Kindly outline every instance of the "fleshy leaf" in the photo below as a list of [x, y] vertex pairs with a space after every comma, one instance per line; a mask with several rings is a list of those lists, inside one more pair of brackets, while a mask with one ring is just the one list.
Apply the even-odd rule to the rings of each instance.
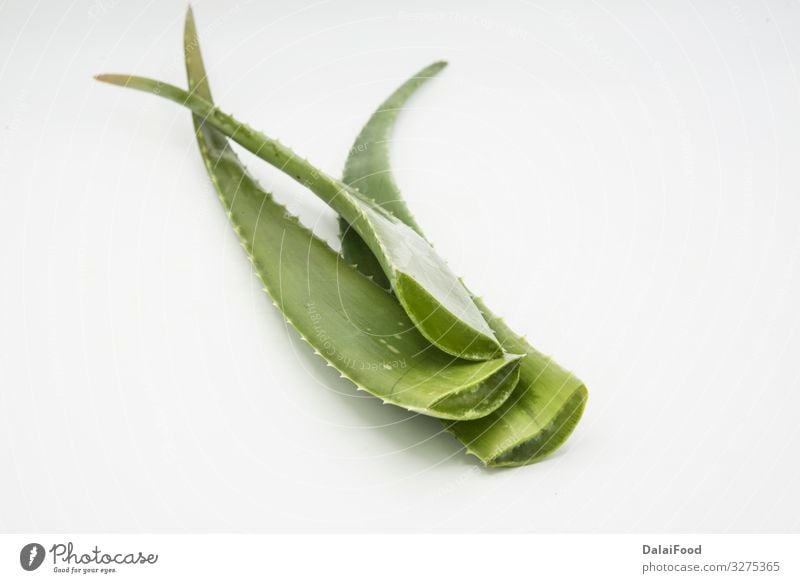
[[468, 360], [485, 360], [501, 357], [504, 351], [466, 289], [428, 242], [410, 227], [364, 197], [357, 190], [327, 175], [283, 145], [222, 112], [196, 92], [191, 94], [170, 84], [141, 77], [122, 75], [99, 75], [98, 80], [155, 94], [185, 106], [210, 125], [272, 165], [303, 183], [352, 225], [378, 260], [399, 301], [414, 324], [427, 339], [445, 352]]
[[[377, 168], [389, 168], [389, 142], [395, 117], [408, 99], [423, 84], [441, 71], [447, 64], [444, 60], [432, 64], [419, 72], [405, 83], [380, 106], [358, 136], [353, 147], [358, 150], [371, 149], [370, 156], [349, 155], [343, 175], [343, 182], [357, 188], [363, 193], [382, 192], [381, 201], [376, 203], [419, 233], [421, 233], [389, 171], [373, 171]], [[348, 262], [358, 265], [359, 270], [372, 277], [378, 283], [388, 289], [391, 285], [376, 257], [354, 229], [344, 219], [340, 218], [340, 235], [342, 242], [342, 254]], [[374, 163], [378, 158], [386, 163], [379, 165]]]
[[[518, 378], [519, 356], [505, 355], [488, 361], [476, 362], [455, 358], [436, 349], [417, 331], [393, 296], [359, 272], [302, 225], [256, 183], [231, 149], [225, 136], [198, 117], [193, 116], [197, 139], [206, 168], [232, 224], [266, 289], [287, 320], [313, 348], [346, 378], [377, 397], [410, 410], [447, 419], [470, 419], [486, 415], [499, 406], [512, 393]], [[192, 91], [212, 101], [192, 16], [190, 11], [187, 15], [184, 42], [188, 80]]]
[[[587, 389], [578, 378], [532, 347], [524, 338], [517, 335], [479, 299], [473, 298], [505, 351], [525, 354], [520, 369], [520, 381], [512, 396], [495, 412], [478, 420], [447, 423], [447, 427], [470, 451], [489, 466], [518, 466], [533, 462], [552, 452], [565, 442], [581, 418], [588, 395]], [[441, 69], [441, 63], [435, 63], [408, 80], [385, 101], [371, 117], [357, 138], [346, 163], [344, 181], [357, 187], [378, 205], [391, 209], [397, 219], [404, 221], [412, 228], [422, 233], [403, 200], [402, 195], [391, 176], [388, 146], [398, 112], [424, 80]], [[368, 256], [371, 252], [361, 239], [351, 236], [346, 225], [342, 228], [342, 252], [345, 257], [360, 257], [359, 268], [374, 276]]]

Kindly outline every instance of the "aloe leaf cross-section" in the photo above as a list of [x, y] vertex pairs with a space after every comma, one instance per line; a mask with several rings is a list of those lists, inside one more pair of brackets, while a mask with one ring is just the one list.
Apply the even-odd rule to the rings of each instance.
[[[490, 466], [520, 466], [537, 461], [561, 446], [571, 434], [582, 416], [588, 395], [585, 385], [579, 378], [536, 349], [523, 337], [515, 333], [478, 298], [473, 298], [505, 350], [526, 355], [522, 360], [519, 384], [510, 398], [497, 410], [478, 420], [450, 422], [445, 425], [466, 447], [468, 451]], [[417, 231], [422, 232], [408, 208], [400, 191], [392, 177], [389, 154], [389, 145], [397, 116], [407, 101], [426, 80], [442, 70], [444, 63], [435, 63], [421, 71], [403, 84], [378, 107], [358, 136], [347, 160], [343, 177], [346, 183], [356, 186], [379, 205], [391, 210], [395, 217]], [[359, 237], [353, 235], [342, 217], [342, 253], [347, 258], [359, 258], [359, 268], [379, 279], [371, 270], [378, 264], [369, 257], [370, 250]]]

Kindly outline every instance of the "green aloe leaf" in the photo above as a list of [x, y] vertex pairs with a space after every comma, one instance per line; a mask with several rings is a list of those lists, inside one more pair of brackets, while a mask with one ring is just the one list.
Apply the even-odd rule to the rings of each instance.
[[400, 303], [417, 328], [428, 340], [447, 353], [469, 360], [484, 360], [502, 357], [503, 350], [464, 286], [426, 240], [410, 227], [379, 206], [375, 205], [354, 189], [319, 170], [285, 146], [222, 112], [196, 92], [191, 94], [173, 85], [141, 77], [124, 75], [99, 75], [98, 80], [155, 94], [186, 106], [210, 125], [272, 165], [303, 183], [352, 225], [378, 260]]
[[[519, 356], [505, 354], [493, 360], [474, 362], [456, 358], [434, 348], [414, 327], [393, 295], [373, 283], [301, 224], [256, 183], [229, 146], [227, 139], [198, 116], [193, 116], [197, 140], [206, 168], [232, 224], [268, 293], [287, 320], [313, 348], [346, 378], [383, 401], [425, 414], [447, 419], [471, 419], [486, 415], [498, 407], [512, 392], [518, 379]], [[187, 15], [184, 43], [188, 78], [191, 89], [211, 102], [211, 96], [190, 11]]]
[[[580, 419], [588, 396], [587, 389], [578, 378], [535, 349], [522, 337], [516, 334], [499, 318], [492, 313], [479, 298], [473, 298], [505, 350], [513, 353], [526, 354], [522, 361], [519, 383], [513, 395], [495, 412], [478, 420], [449, 423], [447, 428], [474, 454], [489, 466], [519, 466], [536, 461], [559, 447], [570, 435]], [[397, 115], [411, 95], [430, 77], [442, 69], [444, 63], [436, 63], [421, 71], [396, 90], [373, 114], [357, 138], [345, 166], [344, 181], [357, 187], [379, 205], [391, 209], [395, 217], [422, 233], [404, 202], [401, 192], [392, 178], [389, 155], [389, 145]], [[342, 252], [345, 257], [359, 258], [358, 265], [363, 271], [377, 278], [372, 270], [375, 262], [369, 258], [370, 250], [359, 237], [352, 235], [345, 222], [342, 231]]]
[[[354, 148], [360, 150], [372, 149], [370, 156], [352, 155], [348, 157], [343, 175], [343, 182], [357, 188], [368, 196], [374, 192], [382, 193], [380, 200], [373, 201], [420, 234], [421, 230], [416, 223], [390, 173], [381, 168], [376, 173], [374, 160], [388, 160], [388, 149], [394, 120], [406, 101], [419, 87], [446, 67], [447, 63], [441, 60], [428, 66], [406, 82], [387, 100], [378, 109], [356, 139]], [[376, 282], [388, 289], [391, 284], [383, 271], [379, 262], [360, 236], [345, 219], [340, 218], [340, 234], [342, 242], [342, 253], [346, 260], [357, 265], [360, 271], [373, 277]]]

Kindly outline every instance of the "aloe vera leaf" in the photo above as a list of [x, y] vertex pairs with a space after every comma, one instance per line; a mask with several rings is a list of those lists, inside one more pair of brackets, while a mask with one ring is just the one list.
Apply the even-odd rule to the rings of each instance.
[[[374, 149], [369, 157], [352, 155], [348, 157], [343, 176], [343, 182], [359, 189], [362, 193], [382, 192], [381, 201], [373, 201], [420, 234], [422, 233], [409, 210], [390, 172], [381, 171], [373, 172], [375, 166], [371, 161], [376, 158], [388, 160], [388, 149], [394, 119], [407, 100], [411, 97], [418, 88], [445, 68], [448, 63], [440, 61], [430, 65], [419, 72], [406, 82], [372, 114], [376, 121], [366, 124], [356, 139], [353, 148], [361, 150], [368, 148]], [[381, 267], [380, 263], [360, 236], [345, 219], [340, 218], [340, 237], [342, 241], [342, 253], [346, 260], [357, 265], [361, 272], [373, 277], [375, 282], [387, 288], [391, 285]]]
[[351, 224], [361, 236], [378, 259], [399, 301], [419, 331], [437, 347], [450, 354], [470, 360], [485, 360], [501, 357], [503, 350], [461, 281], [452, 273], [446, 263], [418, 233], [386, 211], [372, 204], [357, 191], [317, 169], [283, 145], [226, 114], [196, 93], [189, 93], [173, 85], [141, 77], [122, 75], [98, 75], [98, 80], [155, 94], [186, 106], [207, 123], [272, 165], [303, 183]]
[[[495, 412], [478, 420], [448, 423], [447, 427], [470, 451], [489, 466], [517, 466], [533, 462], [552, 452], [565, 442], [581, 418], [588, 395], [587, 389], [577, 377], [532, 347], [524, 338], [517, 335], [478, 298], [472, 297], [505, 350], [514, 353], [526, 354], [520, 368], [520, 381], [513, 395]], [[395, 216], [422, 234], [392, 177], [389, 155], [389, 144], [397, 115], [409, 98], [422, 84], [426, 78], [442, 69], [441, 64], [435, 63], [415, 75], [386, 99], [371, 117], [357, 138], [346, 163], [343, 181], [356, 186], [379, 205], [391, 209]], [[346, 224], [342, 230], [342, 252], [345, 257], [364, 257], [372, 252], [359, 238], [350, 236]], [[367, 260], [361, 259], [357, 267], [373, 265]]]
[[[230, 220], [266, 290], [286, 319], [314, 349], [346, 378], [383, 401], [425, 414], [447, 419], [468, 419], [483, 416], [495, 409], [512, 393], [518, 379], [519, 357], [507, 354], [492, 360], [476, 362], [455, 358], [435, 349], [413, 326], [394, 297], [348, 264], [262, 189], [243, 166], [223, 135], [193, 115], [198, 145], [207, 170]], [[190, 11], [187, 15], [184, 41], [188, 79], [191, 89], [211, 101], [211, 96]]]

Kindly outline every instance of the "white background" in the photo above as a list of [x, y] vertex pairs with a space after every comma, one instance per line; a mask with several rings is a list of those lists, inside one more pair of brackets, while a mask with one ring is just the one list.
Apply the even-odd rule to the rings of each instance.
[[[183, 84], [181, 36], [184, 1], [137, 3], [113, 0], [58, 2], [11, 0], [0, 9], [0, 531], [277, 531], [788, 532], [800, 525], [800, 381], [800, 78], [800, 5], [787, 2], [455, 2], [194, 2], [195, 12], [216, 99], [223, 108], [290, 145], [324, 169], [338, 175], [354, 137], [369, 114], [402, 80], [433, 60], [447, 58], [451, 66], [419, 94], [399, 123], [392, 152], [398, 182], [436, 247], [497, 312], [586, 382], [591, 396], [582, 422], [566, 446], [545, 462], [517, 470], [485, 471], [433, 420], [411, 415], [358, 394], [299, 341], [264, 295], [224, 217], [198, 156], [188, 114], [173, 104], [92, 81], [96, 72], [134, 72]], [[249, 161], [261, 181], [326, 238], [335, 237], [334, 215], [311, 195], [260, 162]]]

